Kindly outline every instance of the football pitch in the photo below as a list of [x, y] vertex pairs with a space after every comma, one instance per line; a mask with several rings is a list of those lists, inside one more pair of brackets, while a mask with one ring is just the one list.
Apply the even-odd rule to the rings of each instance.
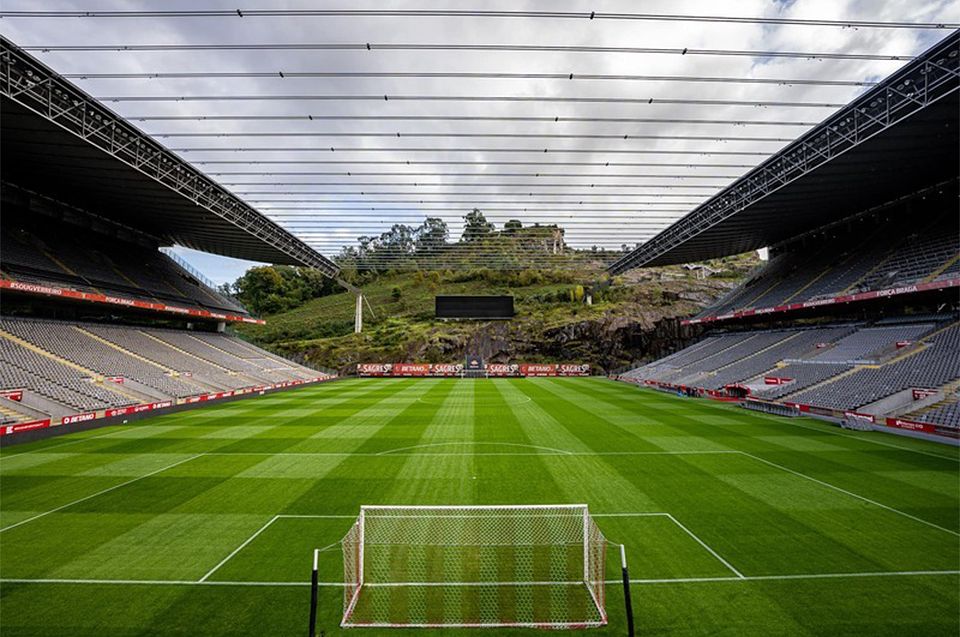
[[[960, 631], [960, 461], [956, 448], [876, 433], [847, 432], [809, 419], [784, 419], [707, 401], [687, 399], [599, 379], [468, 380], [376, 379], [338, 381], [3, 449], [0, 455], [0, 620], [3, 635], [306, 635], [312, 551], [337, 544], [365, 504], [587, 504], [606, 537], [627, 547], [637, 635], [957, 635]], [[321, 552], [318, 634], [340, 634], [343, 570], [339, 550]], [[617, 561], [610, 556], [607, 602], [610, 625], [585, 631], [597, 635], [625, 635], [623, 601]], [[531, 634], [531, 629], [446, 630], [434, 634]], [[398, 630], [355, 628], [352, 635], [397, 634]]]

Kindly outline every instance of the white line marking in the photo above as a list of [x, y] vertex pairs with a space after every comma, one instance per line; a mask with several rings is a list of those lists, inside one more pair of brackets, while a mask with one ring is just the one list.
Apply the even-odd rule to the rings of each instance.
[[[631, 584], [701, 583], [800, 580], [889, 577], [959, 576], [960, 570], [942, 570], [926, 571], [913, 571], [867, 572], [768, 575], [736, 577], [669, 578], [663, 579], [630, 579]], [[277, 587], [293, 586], [306, 587], [311, 586], [309, 581], [234, 581], [156, 580], [92, 579], [17, 578], [1, 578], [0, 584], [48, 584], [135, 585], [160, 586], [164, 585], [185, 586], [244, 586]], [[342, 588], [346, 585], [342, 582], [319, 582], [320, 587]], [[618, 584], [623, 581], [617, 578], [604, 581], [608, 584]]]
[[[448, 401], [445, 399], [438, 402], [425, 400], [421, 397], [416, 400], [428, 405], [437, 406], [442, 406]], [[506, 406], [515, 406], [532, 402], [532, 398], [526, 396], [526, 400], [513, 402], [511, 401], [504, 401]], [[465, 395], [463, 396], [454, 396], [454, 398], [467, 398]], [[457, 406], [455, 400], [450, 406]]]
[[451, 442], [433, 443], [397, 448], [376, 453], [375, 455], [380, 456], [388, 455], [397, 452], [415, 449], [448, 446], [469, 445], [473, 446], [484, 445], [490, 445], [516, 447], [536, 449], [548, 451], [559, 454], [568, 455], [573, 455], [573, 452], [565, 450], [542, 446], [518, 443], [500, 442], [456, 441], [458, 442]]
[[749, 457], [755, 460], [802, 478], [806, 479], [823, 486], [845, 494], [849, 496], [879, 507], [886, 510], [908, 518], [920, 523], [956, 536], [960, 537], [960, 533], [900, 510], [826, 482], [746, 452], [740, 452], [745, 456]]
[[274, 516], [249, 537], [249, 538], [237, 547], [202, 577], [197, 581], [201, 583], [204, 582], [215, 572], [219, 569], [244, 548], [248, 545], [272, 524], [278, 519], [278, 516]]
[[[396, 453], [397, 449], [380, 452], [252, 452], [222, 452], [216, 451], [204, 452], [204, 455], [215, 456], [309, 456], [352, 457], [380, 457], [387, 456], [410, 457], [455, 456], [459, 457], [474, 456], [580, 456], [588, 457], [599, 456], [683, 455], [719, 455], [742, 454], [737, 450], [684, 450], [670, 451], [666, 450], [654, 451], [611, 451], [605, 452], [556, 450], [556, 453], [491, 452], [470, 452], [408, 453]], [[475, 444], [473, 443], [437, 443], [441, 444]], [[506, 444], [504, 443], [488, 443], [492, 444]]]
[[689, 529], [675, 518], [674, 516], [668, 513], [667, 516], [670, 520], [686, 533], [725, 566], [739, 578], [743, 579], [745, 576], [737, 569], [708, 545]]
[[614, 512], [610, 513], [590, 513], [591, 517], [671, 517], [669, 513], [655, 512]]
[[151, 472], [121, 483], [47, 511], [10, 525], [0, 528], [0, 533], [17, 527], [45, 516], [107, 493], [170, 469], [187, 462], [205, 455], [201, 453], [179, 461]]
[[346, 519], [356, 519], [357, 515], [337, 514], [280, 514], [274, 517], [281, 519], [335, 519], [339, 518]]
[[24, 455], [33, 454], [43, 454], [52, 449], [79, 443], [113, 436], [113, 435], [130, 431], [126, 427], [122, 429], [117, 429], [117, 427], [125, 427], [122, 425], [111, 426], [111, 431], [97, 435], [91, 436], [87, 436], [71, 440], [63, 441], [57, 444], [46, 446], [39, 449], [33, 449], [12, 454], [0, 454], [0, 462]]
[[[955, 570], [933, 571], [921, 571], [876, 572], [827, 573], [823, 574], [797, 574], [746, 576], [742, 578], [728, 577], [682, 578], [650, 579], [630, 579], [631, 584], [696, 583], [762, 581], [801, 580], [840, 579], [853, 578], [899, 577], [918, 576], [955, 576], [960, 575], [960, 571]], [[606, 580], [606, 584], [619, 584], [622, 580], [616, 579]]]
[[[948, 456], [932, 452], [916, 449], [874, 439], [872, 437], [846, 433], [837, 427], [824, 422], [822, 428], [799, 423], [785, 417], [778, 417], [760, 412], [750, 412], [750, 413], [774, 422], [821, 433], [827, 433], [838, 436], [913, 453], [920, 454], [949, 461], [960, 462], [960, 456]], [[838, 450], [845, 451], [864, 451], [862, 450], [839, 447]], [[882, 431], [875, 431], [883, 435], [893, 435], [886, 434]]]
[[[948, 456], [932, 452], [916, 449], [874, 439], [870, 437], [846, 433], [833, 426], [824, 423], [824, 428], [801, 424], [785, 417], [780, 417], [751, 410], [750, 414], [767, 420], [782, 424], [818, 432], [825, 433], [887, 447], [955, 462], [960, 462], [960, 456]], [[647, 389], [651, 392], [660, 395], [664, 393], [644, 387], [640, 389]], [[837, 448], [843, 451], [863, 451], [858, 449]], [[725, 411], [721, 405], [714, 404], [711, 406], [718, 407]], [[732, 425], [718, 425], [722, 427]], [[882, 430], [876, 432], [883, 434]]]

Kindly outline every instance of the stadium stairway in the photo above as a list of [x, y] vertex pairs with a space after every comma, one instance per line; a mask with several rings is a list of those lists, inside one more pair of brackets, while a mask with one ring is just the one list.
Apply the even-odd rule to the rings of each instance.
[[960, 253], [950, 258], [921, 281], [924, 283], [932, 282], [944, 272], [959, 261], [960, 261]]
[[150, 339], [160, 344], [176, 351], [180, 353], [217, 369], [230, 376], [234, 376], [242, 380], [246, 386], [254, 386], [262, 383], [264, 381], [255, 378], [227, 368], [212, 361], [201, 357], [191, 352], [177, 346], [165, 340], [143, 330], [138, 330]]
[[176, 371], [159, 364], [96, 334], [78, 325], [73, 328], [85, 333], [84, 334], [106, 346], [110, 347], [145, 364], [158, 368], [165, 373], [175, 375], [179, 380], [197, 388], [197, 393], [204, 393], [212, 391], [218, 391], [218, 388], [200, 382], [192, 378], [179, 375]]
[[865, 366], [854, 366], [840, 373], [808, 386], [799, 388], [795, 391], [784, 395], [780, 397], [780, 401], [790, 402], [792, 397], [797, 394], [804, 392], [812, 391], [855, 373]]
[[278, 380], [290, 380], [290, 378], [276, 378], [273, 370], [254, 361], [259, 359], [245, 358], [216, 345], [215, 343], [202, 340], [196, 336], [188, 333], [187, 336], [192, 340], [196, 342], [202, 347], [204, 346], [221, 353], [223, 356], [230, 357], [239, 361], [243, 364], [247, 364], [256, 368], [265, 376], [262, 378], [257, 378], [258, 382], [262, 382], [269, 378], [269, 382], [275, 382]]
[[795, 291], [782, 300], [779, 304], [787, 304], [791, 302], [812, 286], [826, 275], [832, 271], [833, 267], [831, 266], [825, 268]]
[[1, 398], [0, 399], [0, 422], [7, 424], [32, 420], [28, 416], [10, 405], [13, 401]]
[[917, 409], [910, 410], [897, 415], [908, 420], [921, 420], [923, 414], [934, 411], [959, 401], [957, 393], [960, 389], [960, 380], [956, 380], [942, 387], [940, 390], [943, 396], [940, 400]]
[[118, 394], [133, 403], [143, 402], [149, 398], [118, 386], [112, 383], [105, 383], [102, 375], [94, 371], [67, 359], [56, 355], [31, 342], [0, 329], [0, 337], [11, 341], [61, 365], [75, 370], [95, 380], [97, 384], [110, 393]]
[[111, 262], [111, 268], [118, 276], [128, 283], [135, 289], [143, 289], [143, 296], [150, 299], [155, 302], [162, 303], [162, 301], [151, 295], [149, 290], [141, 286], [123, 272], [123, 270]]
[[[880, 363], [865, 364], [857, 365], [847, 371], [805, 388], [801, 389], [794, 393], [781, 397], [785, 400], [789, 400], [796, 394], [809, 392], [834, 383], [850, 375], [866, 369], [878, 369], [901, 362], [926, 350], [928, 346], [926, 341], [952, 328], [956, 327], [957, 323], [948, 323], [921, 336], [914, 345], [894, 356]], [[889, 396], [862, 406], [866, 413], [873, 413], [870, 409], [886, 400]], [[892, 413], [897, 410], [892, 410], [888, 408], [883, 410], [884, 413]]]
[[[781, 347], [786, 343], [800, 336], [801, 332], [798, 331], [788, 335], [784, 338], [779, 340], [748, 355], [733, 361], [707, 373], [688, 384], [697, 385], [700, 381], [713, 378], [732, 367], [739, 365], [773, 349]], [[744, 378], [739, 379], [733, 382], [739, 382], [750, 379], [760, 373], [767, 372], [769, 368], [751, 373]]]

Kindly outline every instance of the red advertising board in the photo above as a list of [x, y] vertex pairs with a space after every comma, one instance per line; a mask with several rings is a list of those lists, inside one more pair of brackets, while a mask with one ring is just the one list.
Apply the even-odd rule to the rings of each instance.
[[84, 422], [96, 419], [97, 416], [95, 412], [89, 412], [85, 413], [65, 416], [60, 420], [62, 425], [78, 423], [79, 422]]
[[440, 377], [452, 377], [459, 376], [463, 370], [463, 364], [432, 364], [430, 367], [430, 375]]
[[393, 376], [430, 376], [431, 367], [430, 364], [422, 363], [395, 363], [393, 366]]
[[23, 397], [23, 389], [16, 389], [14, 390], [6, 390], [0, 391], [0, 396], [16, 402], [21, 402]]
[[913, 400], [920, 400], [939, 394], [938, 390], [934, 389], [918, 388], [914, 388], [912, 391], [912, 396]]
[[886, 426], [891, 427], [914, 431], [920, 431], [928, 433], [935, 433], [936, 429], [934, 425], [927, 423], [923, 423], [895, 418], [886, 418]]
[[[304, 380], [286, 381], [265, 386], [244, 388], [231, 391], [221, 392], [188, 397], [183, 399], [183, 403], [190, 404], [251, 393], [268, 389], [278, 389], [326, 380], [334, 376], [325, 376]], [[99, 417], [106, 418], [152, 411], [171, 407], [175, 405], [175, 401], [171, 400], [157, 402], [104, 410]], [[28, 430], [54, 426], [50, 419], [0, 426], [0, 435], [6, 435]], [[97, 411], [65, 416], [59, 420], [58, 425], [67, 425], [94, 420], [98, 418]]]
[[363, 363], [357, 365], [357, 372], [359, 376], [370, 376], [375, 377], [388, 376], [392, 375], [392, 364], [388, 363]]
[[7, 289], [17, 292], [46, 296], [53, 296], [98, 303], [152, 310], [160, 312], [215, 319], [220, 320], [258, 324], [266, 324], [263, 320], [238, 315], [217, 313], [201, 309], [167, 305], [165, 304], [82, 291], [48, 285], [36, 284], [6, 279], [0, 279], [0, 289]]
[[553, 364], [521, 364], [520, 367], [522, 376], [557, 376], [557, 365]]
[[44, 420], [39, 420], [22, 423], [0, 427], [0, 435], [7, 435], [32, 430], [46, 428], [51, 426], [51, 419], [42, 419]]
[[511, 377], [520, 376], [520, 366], [517, 364], [502, 364], [490, 363], [492, 364], [487, 364], [486, 369], [488, 376], [501, 377]]
[[800, 302], [772, 307], [738, 311], [717, 315], [680, 321], [682, 325], [699, 324], [770, 313], [781, 313], [814, 307], [864, 301], [920, 292], [945, 289], [955, 287], [960, 287], [960, 277], [881, 290], [876, 290], [811, 301]]
[[899, 349], [906, 347], [912, 344], [914, 342], [910, 340], [900, 340], [895, 343], [896, 348]]
[[794, 379], [785, 377], [765, 376], [764, 379], [764, 383], [768, 385], [779, 385], [786, 384], [793, 381]]
[[557, 366], [557, 374], [560, 376], [590, 376], [590, 368], [589, 364], [561, 364]]

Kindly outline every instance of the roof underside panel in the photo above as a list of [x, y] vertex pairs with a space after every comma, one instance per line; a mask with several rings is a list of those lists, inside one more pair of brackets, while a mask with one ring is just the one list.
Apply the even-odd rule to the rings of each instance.
[[[711, 199], [611, 266], [613, 273], [636, 267], [675, 264], [727, 256], [777, 244], [795, 236], [932, 185], [957, 178], [960, 173], [960, 121], [960, 80], [958, 76], [958, 35], [957, 31], [912, 63]], [[931, 83], [928, 67], [938, 76], [935, 90], [926, 90]], [[805, 159], [813, 157], [809, 167], [803, 165]], [[802, 159], [791, 162], [791, 152]], [[845, 142], [848, 147], [837, 150]]]
[[960, 102], [956, 93], [915, 115], [913, 119], [890, 129], [749, 206], [741, 212], [649, 262], [649, 266], [682, 263], [742, 253], [778, 243], [841, 218], [892, 200], [902, 195], [957, 177], [959, 168], [957, 150], [960, 140], [956, 118]]
[[[332, 277], [338, 272], [337, 265], [222, 188], [63, 79], [4, 40], [3, 79], [0, 95], [0, 157], [3, 167], [3, 180], [84, 209], [156, 237], [163, 244], [176, 244], [206, 252], [253, 261], [317, 267]], [[41, 74], [49, 74], [46, 82], [35, 81]]]
[[34, 113], [6, 97], [2, 97], [2, 144], [2, 160], [5, 180], [91, 211], [152, 235], [166, 244], [177, 244], [202, 251], [257, 261], [290, 264], [300, 264], [290, 256], [221, 218], [202, 210], [193, 202]]

